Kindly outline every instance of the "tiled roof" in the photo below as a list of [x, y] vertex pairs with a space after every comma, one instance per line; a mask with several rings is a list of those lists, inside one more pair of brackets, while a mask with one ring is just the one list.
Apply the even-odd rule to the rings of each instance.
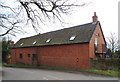
[[92, 36], [95, 29], [99, 23], [99, 22], [94, 23], [94, 22], [90, 23], [85, 24], [72, 27], [59, 30], [46, 33], [37, 35], [30, 37], [20, 39], [14, 46], [14, 48], [23, 47], [38, 46], [53, 45], [69, 44], [78, 43], [84, 43], [89, 42]]

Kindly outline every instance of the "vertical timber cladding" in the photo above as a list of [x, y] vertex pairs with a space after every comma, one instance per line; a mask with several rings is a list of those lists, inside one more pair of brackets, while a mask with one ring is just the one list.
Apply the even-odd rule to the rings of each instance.
[[40, 65], [50, 66], [61, 67], [69, 68], [80, 69], [84, 69], [89, 68], [89, 44], [87, 43], [85, 44], [75, 44], [67, 45], [63, 45], [49, 46], [39, 47], [39, 50], [37, 51], [41, 51], [38, 53], [40, 54], [38, 59]]

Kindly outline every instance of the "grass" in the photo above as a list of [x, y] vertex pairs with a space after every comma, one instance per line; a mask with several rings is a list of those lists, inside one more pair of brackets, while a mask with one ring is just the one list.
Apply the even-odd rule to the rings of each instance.
[[102, 75], [114, 77], [120, 77], [120, 70], [103, 70], [91, 69], [84, 69], [86, 70], [81, 70], [81, 71], [93, 73]]
[[58, 70], [64, 70], [73, 71], [84, 72], [88, 72], [102, 75], [114, 77], [120, 77], [120, 70], [103, 70], [91, 69], [77, 70], [68, 68], [58, 67], [42, 66], [36, 66], [26, 65], [22, 65], [16, 64], [18, 65], [8, 64], [3, 64], [3, 66], [10, 67], [24, 68], [34, 68], [45, 69]]
[[3, 66], [8, 67], [12, 67], [25, 68], [36, 68], [37, 66], [24, 65], [16, 64], [18, 65], [12, 64], [3, 64]]
[[2, 66], [2, 63], [0, 63], [0, 66]]
[[59, 67], [55, 67], [45, 66], [36, 66], [28, 65], [24, 65], [16, 64], [18, 65], [10, 64], [4, 64], [2, 65], [8, 67], [12, 67], [25, 68], [36, 68], [45, 69], [58, 70], [72, 70], [68, 68]]

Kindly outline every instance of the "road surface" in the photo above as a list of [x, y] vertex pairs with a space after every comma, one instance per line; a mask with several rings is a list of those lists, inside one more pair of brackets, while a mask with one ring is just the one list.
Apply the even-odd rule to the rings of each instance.
[[118, 80], [118, 78], [108, 77], [103, 76], [89, 73], [82, 72], [78, 72], [64, 71], [52, 70], [40, 69], [36, 69], [20, 68], [15, 68], [7, 67], [3, 67], [3, 71], [4, 71], [2, 79], [5, 80]]

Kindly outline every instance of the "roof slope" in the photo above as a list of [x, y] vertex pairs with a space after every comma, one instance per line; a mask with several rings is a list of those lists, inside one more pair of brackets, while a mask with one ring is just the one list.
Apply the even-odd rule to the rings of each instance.
[[[14, 48], [23, 47], [38, 46], [53, 45], [67, 44], [78, 43], [82, 43], [89, 42], [95, 29], [99, 23], [100, 22], [95, 22], [97, 23], [89, 23], [82, 25], [75, 26], [70, 28], [67, 28], [59, 30], [46, 33], [37, 35], [30, 37], [20, 39], [14, 46]], [[75, 39], [74, 40], [70, 40], [71, 36], [75, 36]], [[50, 40], [50, 42], [46, 43], [46, 42], [49, 38]]]

